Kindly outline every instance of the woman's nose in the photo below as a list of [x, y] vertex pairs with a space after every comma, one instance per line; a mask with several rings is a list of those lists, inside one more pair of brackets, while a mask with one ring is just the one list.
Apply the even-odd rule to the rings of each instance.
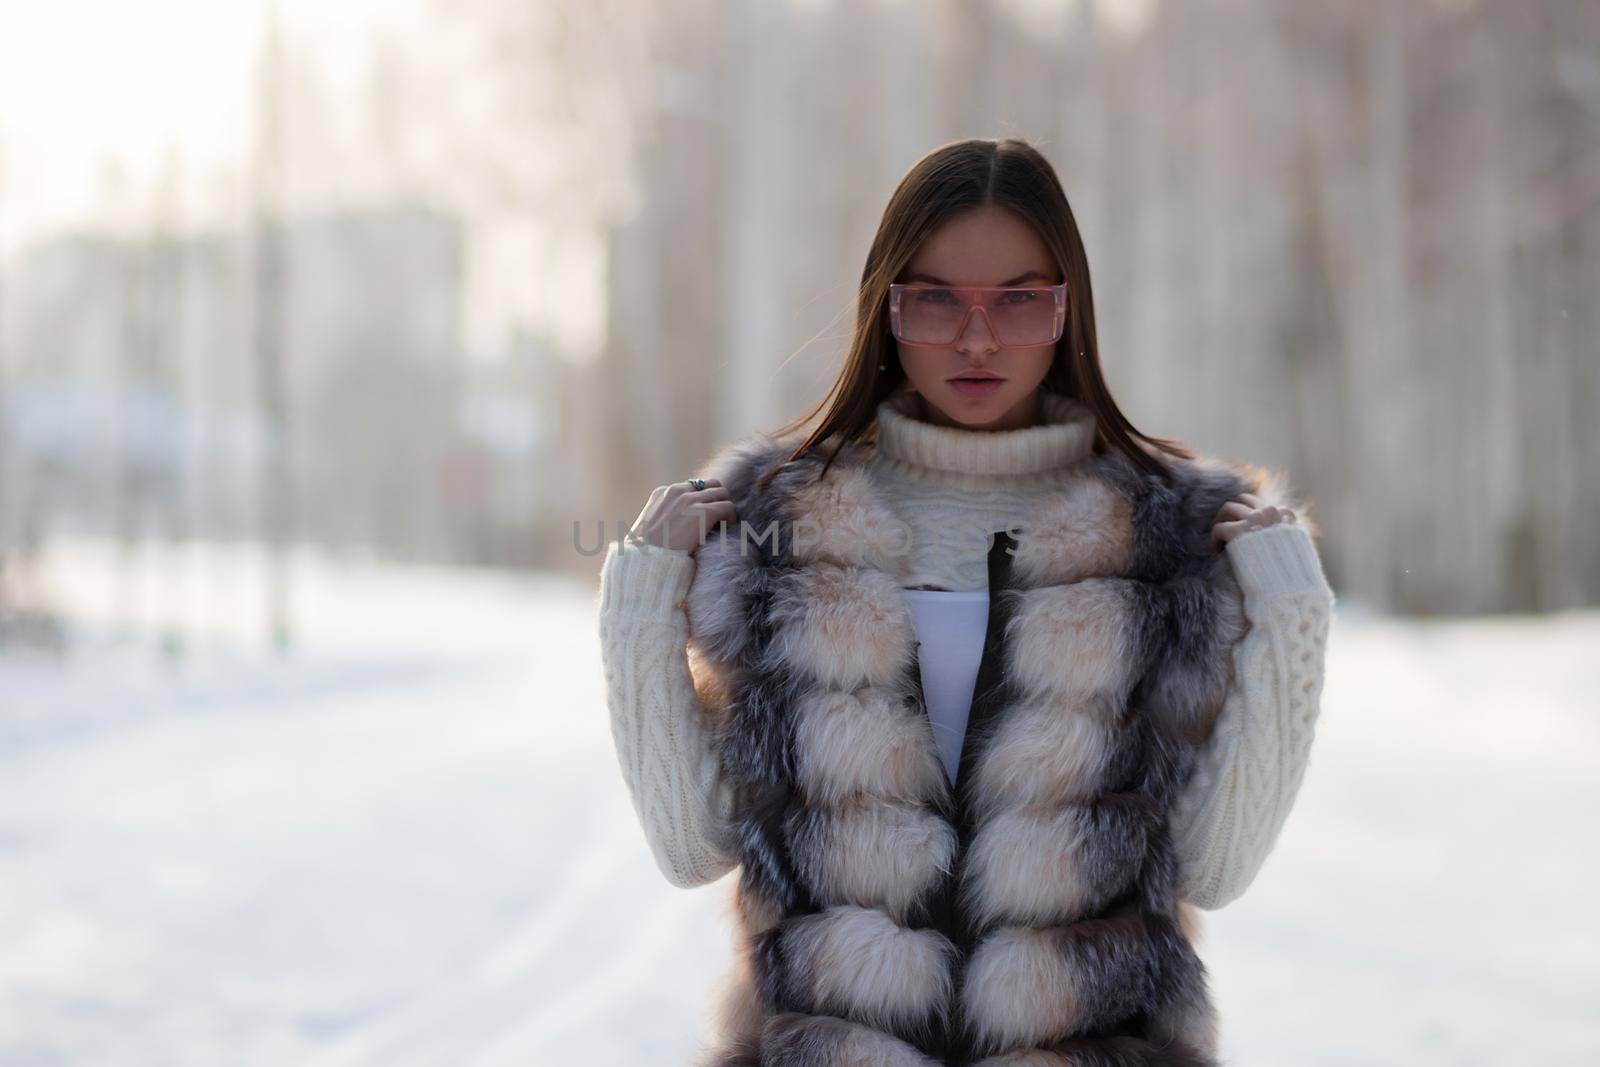
[[969, 310], [958, 334], [956, 346], [960, 350], [981, 349], [993, 349], [998, 347], [998, 340], [986, 312], [981, 306], [974, 304]]

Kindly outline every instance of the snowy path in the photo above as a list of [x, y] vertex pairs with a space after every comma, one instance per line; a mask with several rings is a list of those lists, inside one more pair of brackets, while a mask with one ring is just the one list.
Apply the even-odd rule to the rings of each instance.
[[[176, 670], [129, 649], [103, 644], [64, 663], [15, 654], [0, 658], [0, 1065], [619, 1065], [688, 1063], [708, 994], [730, 953], [721, 911], [729, 882], [691, 892], [671, 888], [655, 869], [613, 764], [595, 638], [592, 587], [585, 582], [307, 562], [299, 568], [302, 617], [315, 620], [294, 660], [280, 666], [212, 642]], [[1203, 946], [1235, 1065], [1526, 1064], [1600, 1060], [1600, 967], [1592, 812], [1600, 806], [1600, 612], [1549, 619], [1401, 625], [1340, 606], [1320, 734], [1304, 790], [1278, 850], [1243, 901], [1206, 917]]]

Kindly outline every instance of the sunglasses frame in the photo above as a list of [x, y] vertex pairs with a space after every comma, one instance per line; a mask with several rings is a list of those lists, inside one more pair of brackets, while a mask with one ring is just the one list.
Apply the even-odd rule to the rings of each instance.
[[[934, 348], [948, 348], [960, 340], [974, 312], [981, 312], [995, 340], [1004, 348], [1029, 348], [1058, 343], [1063, 336], [1068, 302], [1068, 288], [1066, 284], [993, 287], [949, 286], [922, 284], [893, 283], [889, 287], [887, 298], [888, 302], [891, 332], [897, 342], [913, 347]], [[972, 302], [950, 341], [942, 343], [910, 341], [901, 337], [901, 301], [904, 294], [927, 289], [940, 289], [963, 293], [999, 293], [1015, 291], [1051, 291], [1056, 299], [1053, 336], [1050, 340], [1023, 345], [1007, 344], [1001, 337], [986, 309], [979, 302]]]

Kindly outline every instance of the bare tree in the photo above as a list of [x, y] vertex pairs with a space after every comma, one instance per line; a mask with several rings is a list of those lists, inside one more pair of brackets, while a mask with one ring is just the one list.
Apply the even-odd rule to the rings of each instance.
[[253, 351], [259, 401], [268, 437], [263, 454], [259, 502], [263, 541], [269, 554], [267, 570], [267, 625], [272, 645], [283, 653], [291, 641], [290, 596], [287, 553], [293, 525], [293, 491], [290, 479], [290, 436], [284, 342], [286, 256], [283, 211], [284, 164], [283, 63], [283, 37], [278, 0], [263, 0], [264, 29], [257, 83], [257, 123], [253, 175], [254, 303]]

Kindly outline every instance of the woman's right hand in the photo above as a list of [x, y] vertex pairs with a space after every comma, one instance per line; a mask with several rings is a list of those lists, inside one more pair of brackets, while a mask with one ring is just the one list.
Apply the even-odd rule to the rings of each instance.
[[737, 518], [735, 507], [728, 492], [716, 478], [705, 478], [705, 489], [696, 491], [687, 481], [659, 486], [653, 491], [632, 527], [632, 535], [659, 547], [695, 554], [702, 543], [702, 536], [710, 534], [722, 521], [735, 522]]

